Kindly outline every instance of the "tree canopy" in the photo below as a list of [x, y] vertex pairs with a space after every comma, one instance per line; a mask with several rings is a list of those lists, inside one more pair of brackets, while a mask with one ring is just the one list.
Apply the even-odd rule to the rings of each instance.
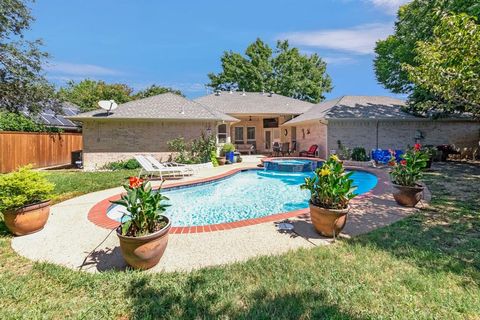
[[438, 93], [429, 86], [419, 84], [418, 77], [411, 77], [410, 72], [426, 61], [418, 56], [422, 53], [418, 46], [422, 43], [439, 42], [434, 38], [438, 38], [439, 34], [434, 32], [438, 26], [442, 24], [442, 18], [447, 14], [454, 15], [463, 13], [478, 18], [480, 14], [480, 3], [476, 0], [414, 0], [399, 9], [395, 29], [395, 33], [384, 40], [378, 41], [375, 49], [376, 55], [374, 62], [374, 66], [377, 79], [386, 88], [395, 93], [405, 93], [410, 95], [409, 100], [413, 110], [419, 105], [419, 111], [424, 110], [427, 104], [438, 106], [445, 101]]
[[32, 114], [44, 108], [56, 109], [58, 105], [57, 101], [54, 97], [54, 88], [44, 78], [42, 72], [42, 64], [49, 55], [41, 50], [42, 41], [38, 40], [31, 41], [24, 39], [24, 32], [29, 29], [33, 18], [27, 4], [30, 1], [14, 0], [2, 0], [0, 3], [0, 93], [0, 108], [13, 112], [19, 112], [25, 108], [29, 109]]
[[59, 97], [62, 99], [78, 105], [83, 112], [98, 109], [98, 101], [103, 100], [113, 100], [119, 104], [168, 92], [183, 95], [180, 91], [155, 85], [149, 87], [134, 94], [132, 88], [125, 84], [117, 83], [110, 84], [103, 81], [98, 81], [87, 79], [77, 82], [72, 81], [68, 82], [66, 86], [61, 88], [58, 92]]
[[221, 58], [222, 70], [219, 74], [212, 73], [208, 74], [210, 81], [208, 86], [216, 90], [272, 91], [276, 93], [310, 102], [318, 102], [325, 99], [324, 93], [331, 91], [332, 87], [331, 79], [326, 72], [326, 64], [317, 54], [307, 55], [301, 54], [298, 48], [290, 47], [287, 41], [278, 41], [273, 51], [262, 39], [257, 39], [254, 43], [250, 44], [245, 51], [245, 56], [231, 51], [225, 52]]
[[434, 108], [436, 111], [449, 112], [459, 111], [471, 113], [480, 117], [480, 26], [476, 22], [474, 18], [465, 14], [445, 15], [434, 31], [434, 36], [432, 40], [427, 42], [419, 42], [415, 50], [416, 56], [415, 61], [417, 65], [402, 64], [410, 79], [415, 85], [423, 90], [432, 93], [438, 100], [418, 102], [416, 109], [427, 112]]

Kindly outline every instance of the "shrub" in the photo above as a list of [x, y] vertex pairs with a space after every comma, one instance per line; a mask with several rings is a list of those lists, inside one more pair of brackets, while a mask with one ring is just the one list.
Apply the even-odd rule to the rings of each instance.
[[311, 194], [310, 200], [313, 205], [329, 209], [346, 209], [350, 200], [357, 195], [353, 192], [357, 189], [353, 184], [353, 180], [350, 178], [353, 172], [345, 173], [342, 162], [341, 163], [336, 155], [331, 155], [327, 161], [323, 163], [321, 167], [316, 169], [313, 176], [305, 179], [304, 185], [301, 185], [301, 189], [309, 190]]
[[416, 143], [413, 148], [408, 149], [401, 157], [403, 159], [397, 162], [394, 154], [393, 153], [389, 164], [392, 168], [390, 174], [393, 183], [404, 186], [415, 186], [417, 182], [422, 176], [422, 170], [426, 167], [429, 156], [425, 151], [421, 151], [421, 145]]
[[137, 160], [132, 158], [132, 159], [121, 161], [117, 161], [108, 163], [103, 166], [104, 169], [116, 171], [117, 170], [122, 170], [127, 169], [129, 170], [136, 169], [140, 168], [140, 165]]
[[223, 146], [222, 151], [225, 153], [231, 152], [235, 151], [235, 146], [233, 144], [229, 143], [225, 143]]
[[25, 206], [45, 201], [49, 199], [54, 188], [53, 184], [47, 181], [43, 172], [32, 170], [32, 165], [19, 168], [17, 171], [0, 176], [0, 211], [4, 212], [8, 210], [13, 210], [21, 208]]
[[63, 130], [58, 128], [52, 127], [48, 127], [42, 124], [37, 123], [30, 118], [22, 114], [2, 112], [0, 112], [0, 131], [11, 131], [34, 132], [50, 132], [54, 133], [63, 132]]
[[355, 161], [368, 161], [368, 157], [365, 148], [361, 147], [357, 147], [353, 149], [351, 155], [351, 159]]
[[216, 151], [212, 151], [210, 155], [210, 160], [212, 163], [214, 167], [215, 167], [219, 166], [218, 159], [217, 161]]
[[180, 137], [169, 141], [167, 143], [169, 151], [176, 153], [176, 155], [172, 154], [171, 157], [172, 161], [185, 164], [191, 164], [206, 163], [211, 161], [211, 156], [212, 152], [216, 152], [216, 140], [214, 135], [207, 135], [202, 132], [199, 138], [193, 140], [189, 143], [185, 142], [184, 138]]
[[162, 195], [160, 191], [153, 191], [150, 182], [145, 183], [142, 179], [136, 177], [131, 177], [128, 185], [123, 186], [127, 192], [125, 195], [122, 195], [120, 200], [110, 202], [126, 207], [129, 219], [122, 217], [121, 230], [122, 235], [137, 237], [147, 235], [161, 229], [167, 225], [167, 222], [160, 213], [164, 212], [169, 205], [164, 203], [168, 198]]
[[348, 148], [344, 146], [340, 140], [337, 141], [338, 148], [338, 152], [337, 152], [340, 159], [345, 160], [350, 160], [352, 155], [352, 151]]

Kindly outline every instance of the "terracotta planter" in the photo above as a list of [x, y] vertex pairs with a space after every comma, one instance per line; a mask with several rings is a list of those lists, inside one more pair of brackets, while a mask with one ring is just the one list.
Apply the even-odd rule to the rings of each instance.
[[15, 235], [20, 236], [29, 234], [34, 233], [43, 229], [48, 219], [50, 210], [50, 200], [43, 202], [26, 206], [16, 210], [10, 210], [3, 213], [4, 217], [4, 221], [8, 229]]
[[328, 237], [332, 237], [337, 236], [343, 229], [346, 223], [348, 211], [349, 211], [350, 207], [340, 210], [328, 209], [313, 205], [314, 204], [310, 203], [310, 215], [313, 225], [317, 232], [324, 236]]
[[217, 157], [217, 160], [220, 166], [225, 165], [226, 163], [226, 158], [224, 157]]
[[117, 235], [120, 241], [120, 246], [122, 254], [127, 264], [136, 269], [148, 269], [158, 264], [166, 248], [168, 241], [168, 234], [171, 227], [171, 223], [169, 219], [165, 217], [168, 221], [167, 225], [162, 229], [146, 236], [136, 237], [125, 236], [121, 235], [121, 225], [117, 229]]
[[404, 206], [409, 207], [413, 207], [422, 199], [424, 187], [418, 185], [414, 187], [404, 186], [398, 185], [392, 183], [393, 187], [396, 189], [393, 194], [394, 198], [398, 204]]

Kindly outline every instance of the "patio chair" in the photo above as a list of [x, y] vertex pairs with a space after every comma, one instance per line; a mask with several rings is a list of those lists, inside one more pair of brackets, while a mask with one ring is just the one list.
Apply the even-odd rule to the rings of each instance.
[[149, 177], [153, 177], [154, 174], [158, 174], [158, 176], [162, 179], [166, 176], [174, 176], [172, 177], [182, 176], [183, 178], [183, 174], [181, 170], [176, 170], [173, 168], [167, 168], [162, 166], [158, 167], [154, 165], [148, 160], [143, 156], [141, 156], [137, 155], [139, 156], [134, 156], [134, 157], [139, 163], [141, 167], [140, 171], [138, 175], [141, 176], [142, 173], [145, 172], [151, 176]]
[[287, 142], [281, 144], [281, 148], [280, 153], [281, 151], [282, 156], [289, 155], [290, 155], [290, 151], [289, 146], [291, 145]]
[[314, 144], [315, 145], [311, 145], [309, 149], [305, 151], [305, 150], [300, 152], [299, 156], [302, 157], [315, 157], [315, 154], [318, 148], [318, 145]]
[[194, 174], [194, 170], [190, 167], [186, 165], [173, 162], [162, 163], [152, 156], [150, 155], [144, 157], [154, 166], [158, 168], [162, 168], [166, 170], [170, 170], [175, 173], [178, 173], [182, 175], [182, 177], [186, 175], [192, 175]]
[[294, 141], [292, 143], [291, 149], [289, 150], [289, 154], [292, 155], [297, 151], [297, 143], [298, 142]]
[[278, 142], [274, 142], [272, 148], [274, 156], [279, 156], [281, 149], [280, 144]]

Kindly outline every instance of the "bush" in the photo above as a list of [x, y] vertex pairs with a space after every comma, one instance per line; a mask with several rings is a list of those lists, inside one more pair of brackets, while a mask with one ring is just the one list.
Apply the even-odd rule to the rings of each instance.
[[64, 131], [62, 129], [52, 127], [48, 127], [42, 124], [37, 123], [30, 118], [22, 114], [2, 112], [0, 115], [0, 131], [11, 131], [34, 132], [49, 132], [56, 133]]
[[54, 188], [53, 184], [47, 181], [43, 172], [32, 170], [32, 165], [19, 168], [17, 171], [8, 174], [2, 175], [0, 179], [0, 211], [4, 212], [8, 210], [13, 210], [21, 208], [25, 206], [45, 201], [49, 199]]
[[313, 176], [305, 179], [303, 186], [302, 184], [300, 189], [309, 190], [311, 194], [310, 200], [313, 205], [329, 209], [346, 209], [350, 200], [356, 196], [354, 192], [356, 188], [353, 185], [353, 179], [351, 179], [352, 172], [346, 173], [342, 164], [336, 155], [332, 155], [321, 167], [316, 169]]
[[218, 159], [217, 161], [216, 151], [212, 151], [211, 153], [210, 160], [212, 163], [214, 167], [215, 167], [219, 166]]
[[111, 162], [106, 164], [103, 168], [109, 170], [114, 170], [112, 171], [128, 169], [129, 170], [136, 169], [140, 168], [140, 165], [136, 159], [128, 159], [130, 160]]
[[392, 155], [389, 164], [392, 168], [390, 174], [392, 182], [398, 185], [414, 187], [417, 183], [418, 180], [422, 178], [423, 173], [422, 171], [426, 168], [429, 155], [425, 152], [421, 150], [421, 144], [416, 144], [413, 148], [408, 149], [406, 153], [401, 156], [402, 160], [401, 159], [398, 163], [393, 153]]
[[341, 160], [350, 160], [352, 156], [352, 151], [348, 148], [344, 146], [340, 140], [337, 141], [338, 148], [338, 152], [337, 150], [338, 155]]
[[222, 150], [224, 153], [233, 152], [235, 151], [235, 146], [233, 144], [229, 143], [225, 143], [222, 149]]
[[355, 161], [368, 161], [368, 157], [365, 148], [361, 147], [357, 147], [353, 149], [351, 155], [351, 159]]
[[176, 153], [176, 155], [172, 154], [171, 157], [172, 161], [184, 164], [193, 164], [206, 163], [211, 161], [212, 157], [211, 158], [212, 152], [216, 152], [216, 140], [214, 135], [207, 136], [203, 131], [198, 139], [195, 139], [189, 143], [186, 143], [183, 137], [176, 138], [167, 142], [168, 147], [170, 151]]

